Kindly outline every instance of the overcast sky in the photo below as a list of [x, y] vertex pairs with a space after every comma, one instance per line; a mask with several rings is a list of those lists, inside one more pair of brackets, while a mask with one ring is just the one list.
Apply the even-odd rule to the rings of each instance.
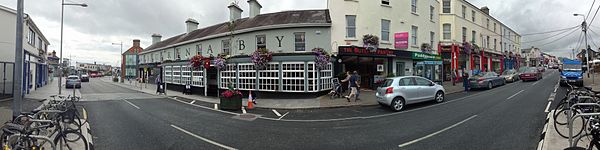
[[[151, 44], [151, 34], [156, 33], [162, 34], [164, 39], [186, 32], [184, 21], [188, 18], [193, 18], [199, 21], [201, 28], [223, 22], [228, 20], [228, 10], [226, 6], [233, 0], [76, 0], [65, 0], [66, 3], [85, 3], [90, 6], [86, 8], [71, 6], [66, 6], [64, 20], [64, 36], [63, 57], [71, 57], [76, 61], [93, 63], [94, 62], [115, 65], [119, 60], [120, 46], [110, 44], [123, 41], [123, 49], [125, 50], [132, 46], [132, 39], [140, 39], [144, 48]], [[573, 13], [587, 14], [589, 10], [593, 0], [470, 0], [470, 2], [479, 7], [488, 6], [494, 17], [521, 34], [533, 33], [573, 27], [581, 23], [582, 17], [573, 17]], [[51, 43], [49, 51], [54, 50], [58, 52], [60, 44], [60, 0], [25, 0], [25, 12], [31, 15], [38, 26]], [[571, 34], [555, 42], [554, 41], [563, 35], [567, 35], [569, 32], [552, 37], [556, 33], [533, 36], [524, 36], [522, 42], [544, 40], [537, 42], [523, 43], [522, 48], [534, 46], [542, 48], [542, 51], [561, 56], [570, 57], [570, 49], [576, 48], [581, 31], [573, 31]], [[310, 9], [326, 9], [326, 0], [259, 0], [263, 6], [261, 13], [267, 13], [287, 10]], [[600, 15], [598, 21], [593, 21], [590, 35], [592, 48], [599, 49], [595, 44], [600, 44]], [[0, 4], [12, 8], [16, 8], [16, 0], [0, 0]], [[245, 10], [241, 16], [248, 16], [248, 6], [246, 0], [238, 0], [241, 8]], [[588, 22], [592, 18], [597, 8], [593, 9]], [[599, 0], [595, 7], [600, 5]]]

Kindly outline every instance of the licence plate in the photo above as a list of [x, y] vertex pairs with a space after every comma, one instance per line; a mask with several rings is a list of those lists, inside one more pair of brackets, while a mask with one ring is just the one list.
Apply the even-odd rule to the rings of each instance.
[[577, 82], [574, 80], [570, 80], [567, 82]]

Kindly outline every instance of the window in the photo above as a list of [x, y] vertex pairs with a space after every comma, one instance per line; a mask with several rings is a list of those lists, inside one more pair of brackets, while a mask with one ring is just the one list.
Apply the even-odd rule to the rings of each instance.
[[390, 24], [390, 21], [388, 20], [382, 19], [381, 22], [381, 36], [382, 41], [389, 41]]
[[466, 27], [462, 27], [462, 41], [463, 43], [466, 42], [467, 34], [467, 28]]
[[180, 54], [180, 50], [181, 49], [177, 48], [175, 50], [174, 56], [176, 60], [180, 60], [181, 59]]
[[425, 79], [421, 78], [415, 78], [416, 84], [419, 86], [428, 86], [432, 83], [431, 82]]
[[35, 42], [36, 38], [34, 30], [31, 28], [29, 28], [29, 34], [28, 43], [34, 46], [35, 46]]
[[434, 21], [434, 16], [435, 8], [432, 6], [430, 6], [430, 21]]
[[266, 35], [257, 35], [256, 37], [256, 41], [257, 49], [266, 49]]
[[443, 39], [446, 40], [450, 40], [451, 38], [451, 24], [443, 24]]
[[414, 26], [412, 26], [411, 31], [411, 35], [412, 45], [415, 46], [417, 45], [417, 39], [418, 41], [417, 37], [418, 31], [418, 27]]
[[443, 9], [443, 13], [450, 13], [451, 11], [451, 4], [450, 0], [444, 0], [442, 1], [443, 5], [442, 3]]
[[354, 15], [347, 15], [346, 18], [346, 37], [349, 38], [355, 38], [356, 36], [356, 16]]
[[463, 5], [462, 8], [462, 17], [465, 18], [466, 18], [466, 6]]
[[225, 39], [227, 40], [222, 40], [223, 53], [228, 54], [230, 54], [230, 39]]
[[486, 48], [490, 48], [490, 37], [488, 36], [486, 36]]
[[435, 32], [430, 32], [430, 45], [433, 47], [434, 46]]
[[486, 28], [489, 29], [489, 24], [490, 20], [488, 19], [486, 19]]
[[382, 4], [385, 5], [389, 5], [390, 4], [389, 0], [382, 0]]
[[476, 16], [476, 12], [474, 11], [472, 11], [472, 22], [475, 22]]
[[306, 50], [306, 46], [305, 41], [306, 43], [305, 37], [305, 33], [303, 32], [296, 32], [294, 33], [295, 39], [295, 51], [304, 51]]
[[494, 44], [493, 42], [494, 46], [493, 47], [494, 51], [497, 51], [496, 47], [497, 49], [497, 39], [494, 39]]
[[416, 85], [416, 84], [413, 79], [412, 77], [407, 77], [409, 78], [404, 78], [400, 79], [399, 84], [399, 86], [411, 86]]
[[474, 45], [476, 41], [476, 39], [477, 35], [476, 37], [476, 31], [472, 31], [472, 40], [471, 41]]
[[417, 0], [411, 0], [411, 12], [413, 13], [417, 13]]
[[43, 50], [43, 44], [42, 39], [38, 37], [38, 49]]
[[495, 23], [494, 22], [493, 31], [496, 32], [496, 30], [497, 24]]
[[203, 50], [202, 49], [202, 44], [197, 44], [196, 47], [196, 54], [198, 55], [202, 55]]

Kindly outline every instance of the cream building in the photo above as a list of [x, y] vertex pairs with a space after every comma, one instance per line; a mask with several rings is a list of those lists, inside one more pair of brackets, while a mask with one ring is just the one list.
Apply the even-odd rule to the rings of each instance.
[[[441, 0], [440, 19], [440, 45], [443, 56], [446, 62], [451, 64], [443, 66], [447, 73], [457, 69], [475, 70], [475, 72], [482, 71], [491, 71], [500, 72], [504, 70], [518, 67], [516, 60], [520, 50], [521, 36], [516, 32], [489, 14], [489, 8], [485, 7], [479, 8], [465, 0]], [[450, 74], [445, 75], [450, 77]]]

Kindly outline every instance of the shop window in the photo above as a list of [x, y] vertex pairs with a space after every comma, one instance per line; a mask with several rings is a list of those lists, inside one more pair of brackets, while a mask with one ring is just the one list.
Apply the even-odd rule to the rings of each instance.
[[384, 41], [389, 41], [390, 24], [390, 20], [388, 20], [382, 19], [381, 22], [381, 38], [382, 36], [381, 40]]
[[330, 62], [326, 67], [320, 70], [320, 76], [319, 74], [320, 80], [320, 91], [328, 90], [333, 89], [333, 85], [332, 80], [333, 76], [333, 72], [332, 70], [333, 66]]
[[306, 49], [306, 44], [305, 33], [303, 32], [296, 32], [294, 33], [295, 39], [294, 37], [295, 41], [295, 51], [305, 51]]
[[172, 66], [165, 66], [164, 69], [164, 76], [163, 74], [164, 81], [162, 82], [168, 83], [172, 83]]
[[197, 68], [191, 68], [192, 70], [192, 80], [191, 85], [194, 86], [201, 87], [205, 87], [204, 84], [204, 69], [203, 67], [199, 67]]
[[230, 39], [224, 39], [226, 40], [222, 40], [222, 45], [223, 51], [221, 51], [225, 54], [230, 54]]
[[179, 84], [183, 83], [181, 81], [181, 66], [177, 66], [179, 65], [175, 66], [172, 66], [173, 75], [172, 76], [172, 83], [175, 84]]
[[257, 81], [256, 71], [254, 68], [254, 64], [250, 63], [246, 63], [242, 64], [238, 64], [238, 68], [239, 86], [238, 88], [244, 90], [255, 90], [256, 88], [256, 79]]
[[356, 36], [356, 15], [346, 15], [346, 37], [349, 38], [355, 38]]
[[220, 77], [219, 76], [220, 84], [220, 88], [223, 89], [227, 89], [230, 84], [234, 84], [232, 85], [234, 88], [238, 88], [236, 78], [236, 64], [227, 64], [223, 70], [221, 71], [219, 71]]
[[259, 82], [258, 87], [259, 85], [258, 90], [265, 91], [275, 91], [279, 90], [279, 63], [276, 62], [267, 64], [266, 68], [258, 71], [258, 78]]
[[181, 66], [181, 84], [184, 85], [190, 84], [191, 86], [192, 82], [192, 78], [191, 78], [192, 76], [191, 67], [186, 65], [187, 66]]
[[443, 24], [443, 39], [446, 40], [450, 40], [451, 38], [451, 24], [445, 23], [447, 24]]
[[286, 62], [282, 63], [282, 83], [283, 87], [282, 91], [291, 92], [304, 92], [305, 86], [304, 88], [305, 82], [305, 66], [304, 62]]
[[257, 49], [266, 49], [266, 35], [257, 35], [256, 38]]
[[443, 13], [451, 13], [451, 0], [442, 0]]

